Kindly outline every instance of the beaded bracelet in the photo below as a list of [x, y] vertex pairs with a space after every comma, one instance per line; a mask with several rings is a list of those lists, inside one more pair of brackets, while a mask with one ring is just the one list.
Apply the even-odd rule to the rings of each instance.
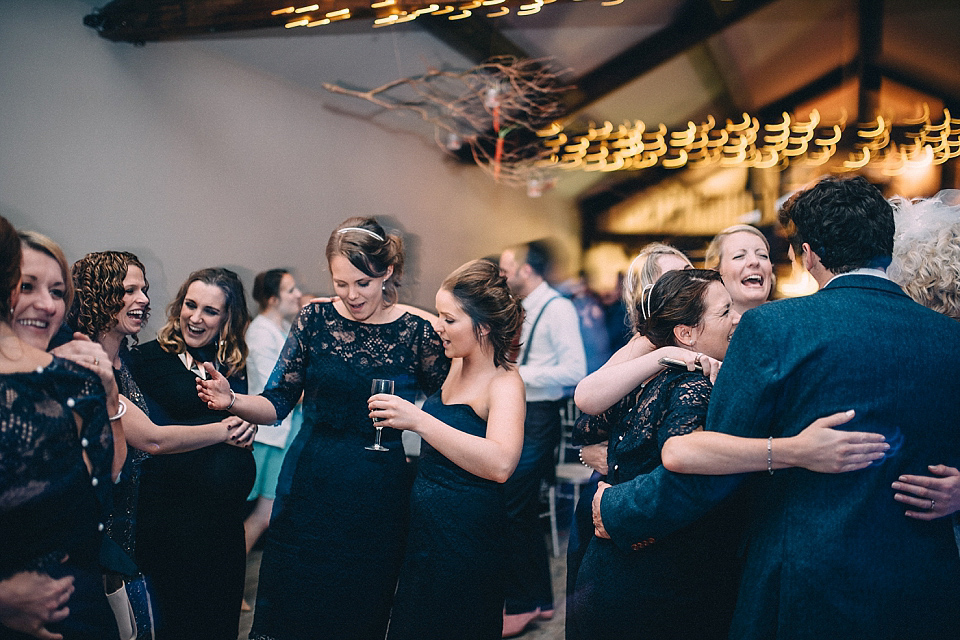
[[592, 467], [584, 461], [583, 456], [583, 448], [581, 447], [578, 452], [578, 454], [579, 462], [585, 467], [592, 469]]
[[772, 452], [772, 436], [768, 438], [767, 454], [767, 469], [769, 474], [773, 475], [774, 471], [773, 467]]

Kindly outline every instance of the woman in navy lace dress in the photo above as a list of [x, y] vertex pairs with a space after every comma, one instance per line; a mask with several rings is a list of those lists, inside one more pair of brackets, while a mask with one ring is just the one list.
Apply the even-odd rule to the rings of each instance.
[[387, 427], [413, 430], [424, 439], [412, 494], [410, 536], [389, 626], [388, 640], [489, 640], [501, 638], [504, 600], [503, 545], [505, 509], [502, 485], [512, 474], [522, 449], [525, 406], [523, 381], [508, 358], [511, 346], [522, 325], [522, 309], [518, 299], [512, 296], [498, 267], [487, 261], [474, 261], [458, 269], [445, 280], [436, 296], [437, 328], [446, 355], [452, 359], [450, 372], [440, 390], [427, 399], [422, 410], [398, 396], [376, 395], [369, 400], [370, 414]]
[[[570, 597], [566, 637], [596, 640], [638, 638], [725, 638], [735, 602], [739, 573], [735, 552], [740, 531], [734, 509], [721, 509], [666, 539], [637, 544], [632, 552], [622, 552], [610, 540], [593, 536], [580, 565], [574, 593]], [[584, 415], [576, 426], [575, 436], [581, 443], [609, 439], [607, 483], [620, 484], [661, 465], [661, 450], [667, 439], [703, 428], [712, 384], [700, 372], [667, 368], [641, 384], [600, 416]], [[717, 272], [692, 269], [669, 272], [661, 277], [644, 299], [643, 333], [656, 347], [675, 345], [721, 361], [739, 318]]]
[[418, 392], [434, 393], [445, 378], [449, 365], [433, 327], [413, 309], [396, 303], [403, 262], [402, 240], [371, 218], [350, 218], [331, 234], [325, 251], [338, 301], [308, 305], [297, 318], [265, 391], [257, 397], [230, 393], [221, 376], [211, 372], [211, 380], [201, 383], [200, 395], [212, 408], [226, 409], [247, 420], [268, 426], [289, 413], [303, 393], [303, 425], [284, 462], [263, 555], [251, 638], [369, 640], [384, 636], [404, 550], [411, 483], [399, 432], [384, 428], [383, 442], [390, 451], [370, 451], [376, 433], [366, 407], [373, 378], [394, 379], [396, 395], [412, 401]]
[[[41, 637], [75, 639], [117, 638], [117, 624], [104, 595], [99, 560], [103, 526], [113, 481], [125, 454], [119, 418], [112, 423], [107, 418], [120, 412], [114, 388], [109, 415], [103, 384], [94, 374], [71, 362], [47, 354], [44, 349], [62, 319], [72, 290], [57, 259], [36, 250], [29, 254], [21, 293], [21, 240], [5, 218], [0, 220], [0, 308], [0, 538], [3, 548], [0, 558], [0, 638]], [[42, 346], [22, 337], [10, 326], [14, 318], [35, 338], [43, 338]]]

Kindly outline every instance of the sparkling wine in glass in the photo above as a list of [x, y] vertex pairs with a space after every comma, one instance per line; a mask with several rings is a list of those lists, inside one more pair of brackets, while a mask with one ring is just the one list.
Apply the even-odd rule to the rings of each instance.
[[[389, 379], [373, 379], [371, 387], [371, 395], [384, 394], [394, 394], [394, 381]], [[389, 449], [381, 445], [381, 436], [383, 427], [378, 425], [378, 419], [374, 418], [373, 421], [376, 428], [376, 439], [373, 445], [365, 447], [367, 450], [378, 451], [389, 451]]]

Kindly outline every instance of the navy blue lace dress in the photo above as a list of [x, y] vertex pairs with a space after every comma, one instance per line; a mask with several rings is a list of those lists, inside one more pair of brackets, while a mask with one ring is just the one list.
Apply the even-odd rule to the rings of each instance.
[[438, 389], [450, 368], [439, 340], [428, 321], [408, 313], [387, 324], [364, 324], [343, 317], [328, 303], [306, 306], [294, 324], [277, 365], [263, 394], [276, 406], [278, 419], [290, 412], [303, 392], [303, 423], [281, 469], [274, 510], [263, 553], [251, 639], [302, 639], [373, 640], [384, 636], [404, 550], [411, 481], [398, 431], [383, 429], [383, 442], [389, 452], [367, 451], [376, 437], [367, 406], [372, 378], [393, 378], [397, 395], [413, 401], [419, 389], [429, 394]]
[[[92, 372], [55, 357], [50, 365], [33, 372], [0, 375], [0, 580], [22, 571], [36, 571], [56, 577], [73, 575], [75, 590], [68, 603], [70, 614], [63, 622], [46, 626], [51, 632], [62, 633], [67, 640], [95, 640], [117, 638], [117, 624], [105, 597], [99, 560], [104, 519], [109, 507], [112, 488], [110, 473], [114, 450], [102, 385]], [[0, 638], [27, 638], [0, 626]], [[93, 470], [88, 471], [81, 452], [86, 451]], [[80, 418], [79, 433], [75, 416]]]
[[[389, 627], [388, 640], [497, 640], [501, 637], [504, 594], [503, 554], [505, 513], [503, 486], [496, 482], [478, 477], [456, 465], [423, 440], [412, 496], [410, 534]], [[466, 404], [444, 405], [438, 391], [425, 402], [423, 409], [446, 424], [472, 435], [485, 437], [487, 424]]]
[[[568, 601], [567, 640], [689, 639], [726, 639], [739, 584], [740, 566], [737, 554], [743, 518], [734, 506], [736, 497], [690, 526], [660, 540], [651, 540], [635, 545], [634, 551], [623, 552], [608, 539], [591, 538], [579, 568], [575, 589]], [[704, 426], [712, 386], [702, 374], [668, 369], [634, 390], [601, 416], [584, 415], [575, 427], [575, 443], [588, 443], [609, 439], [607, 483], [615, 485], [652, 471], [661, 464], [660, 451], [669, 437], [688, 433]]]

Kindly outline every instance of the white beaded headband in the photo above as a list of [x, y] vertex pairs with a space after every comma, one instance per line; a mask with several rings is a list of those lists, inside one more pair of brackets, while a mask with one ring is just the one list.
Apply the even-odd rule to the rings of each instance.
[[365, 228], [355, 227], [347, 227], [338, 230], [337, 233], [342, 234], [348, 232], [355, 231], [364, 233], [372, 237], [381, 242], [385, 242], [384, 238], [372, 231]]

